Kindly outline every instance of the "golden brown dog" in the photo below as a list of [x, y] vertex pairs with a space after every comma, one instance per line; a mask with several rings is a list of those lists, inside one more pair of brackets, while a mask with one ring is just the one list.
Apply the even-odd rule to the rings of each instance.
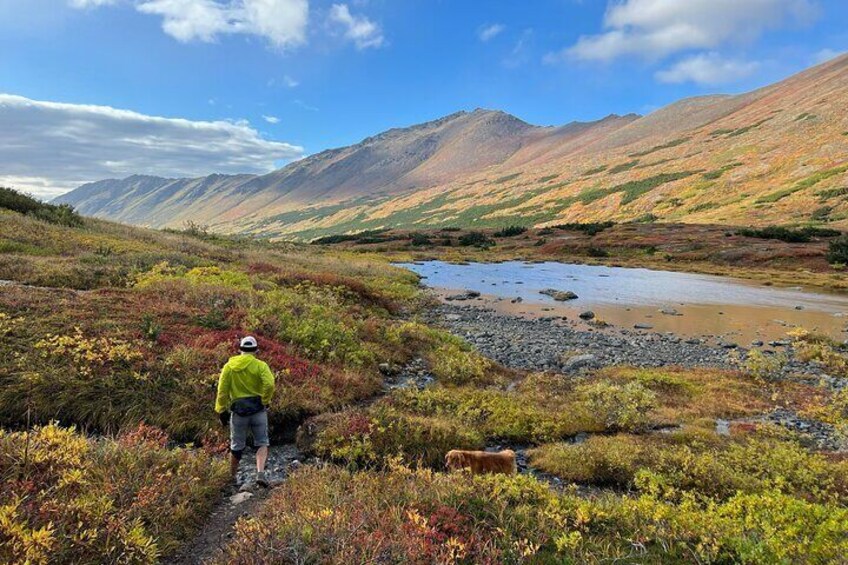
[[516, 456], [514, 451], [508, 449], [495, 453], [476, 451], [452, 450], [448, 452], [445, 458], [445, 465], [448, 470], [457, 470], [466, 468], [470, 470], [472, 474], [504, 474], [511, 475], [517, 473]]

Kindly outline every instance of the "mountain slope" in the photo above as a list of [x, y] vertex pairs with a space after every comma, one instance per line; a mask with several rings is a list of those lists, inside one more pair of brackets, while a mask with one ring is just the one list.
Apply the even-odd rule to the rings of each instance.
[[308, 238], [331, 233], [388, 227], [474, 226], [516, 224], [534, 225], [604, 219], [752, 224], [820, 222], [848, 226], [848, 114], [848, 56], [843, 56], [751, 93], [733, 96], [704, 96], [682, 100], [645, 116], [611, 116], [592, 123], [573, 123], [559, 128], [533, 126], [502, 112], [479, 110], [459, 113], [420, 125], [387, 131], [353, 146], [321, 152], [266, 175], [173, 180], [142, 177], [88, 184], [57, 200], [75, 205], [83, 213], [154, 226], [175, 226], [189, 219], [222, 231]]

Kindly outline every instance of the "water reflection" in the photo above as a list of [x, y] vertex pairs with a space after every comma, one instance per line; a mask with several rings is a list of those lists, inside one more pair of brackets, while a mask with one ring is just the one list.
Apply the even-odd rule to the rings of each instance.
[[[750, 281], [696, 274], [550, 262], [535, 264], [520, 262], [460, 265], [433, 261], [424, 263], [402, 265], [425, 277], [424, 283], [446, 295], [461, 290], [475, 290], [482, 293], [481, 301], [501, 310], [517, 314], [540, 316], [564, 315], [571, 319], [584, 310], [591, 310], [604, 320], [618, 326], [651, 325], [655, 331], [669, 331], [685, 336], [709, 336], [727, 340], [747, 341], [783, 339], [788, 330], [796, 326], [819, 330], [841, 341], [846, 322], [842, 317], [848, 310], [848, 296], [830, 293], [768, 287]], [[578, 299], [563, 303], [538, 293], [547, 287], [577, 293]], [[521, 297], [520, 304], [512, 301]]]

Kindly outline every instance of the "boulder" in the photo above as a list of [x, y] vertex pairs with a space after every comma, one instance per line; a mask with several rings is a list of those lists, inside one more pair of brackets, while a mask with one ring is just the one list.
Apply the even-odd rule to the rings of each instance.
[[591, 320], [595, 318], [595, 313], [591, 311], [586, 311], [579, 314], [579, 318], [585, 320]]
[[599, 364], [598, 358], [592, 354], [583, 354], [570, 357], [562, 360], [561, 367], [562, 371], [574, 371], [586, 368], [590, 368], [597, 367]]
[[574, 292], [570, 291], [563, 291], [549, 288], [539, 291], [540, 294], [546, 295], [552, 298], [557, 301], [567, 301], [577, 299], [578, 297]]
[[472, 299], [480, 297], [481, 293], [478, 291], [471, 290], [467, 290], [461, 293], [445, 297], [445, 300], [452, 301], [463, 301]]

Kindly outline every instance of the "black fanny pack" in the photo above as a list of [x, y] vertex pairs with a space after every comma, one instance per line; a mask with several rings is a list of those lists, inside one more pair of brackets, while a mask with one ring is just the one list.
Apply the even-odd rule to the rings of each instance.
[[231, 411], [239, 416], [244, 417], [250, 416], [260, 412], [265, 409], [260, 396], [253, 396], [251, 397], [239, 398], [232, 402]]

